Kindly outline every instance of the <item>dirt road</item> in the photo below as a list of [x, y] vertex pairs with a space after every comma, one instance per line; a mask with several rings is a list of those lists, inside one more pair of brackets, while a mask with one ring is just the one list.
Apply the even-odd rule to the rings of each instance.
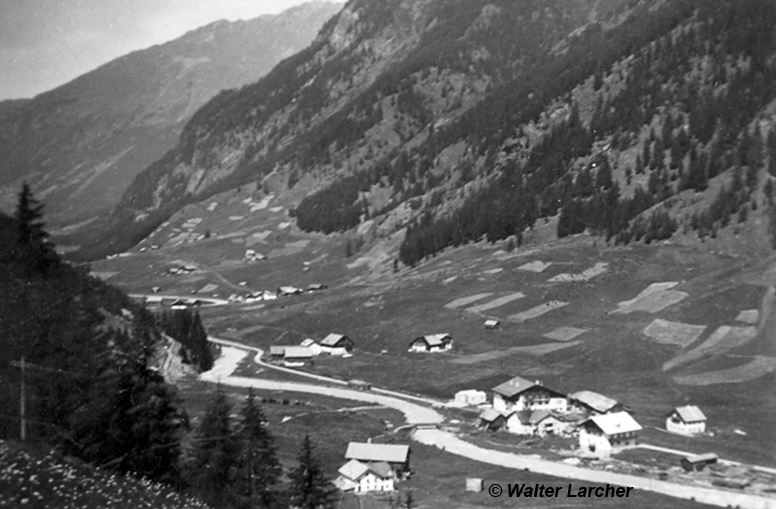
[[[552, 476], [591, 482], [614, 484], [659, 493], [677, 498], [690, 499], [712, 505], [726, 507], [739, 507], [743, 509], [776, 509], [776, 499], [741, 493], [684, 485], [629, 475], [577, 467], [553, 461], [483, 448], [462, 440], [452, 433], [437, 429], [417, 429], [412, 437], [415, 441], [437, 447], [447, 452], [478, 461], [523, 471], [527, 470]], [[261, 352], [261, 349], [245, 347], [234, 342], [218, 340], [223, 346], [222, 353], [212, 370], [200, 375], [200, 379], [236, 387], [251, 387], [259, 389], [310, 393], [383, 405], [403, 412], [408, 424], [434, 424], [443, 422], [444, 418], [440, 413], [426, 406], [402, 398], [378, 394], [371, 391], [356, 391], [343, 388], [302, 383], [274, 381], [254, 378], [230, 376], [240, 362], [248, 355], [248, 350]], [[519, 482], [519, 474], [513, 479], [505, 479], [504, 482]], [[264, 366], [276, 367], [259, 361]], [[307, 374], [312, 377], [325, 378]]]

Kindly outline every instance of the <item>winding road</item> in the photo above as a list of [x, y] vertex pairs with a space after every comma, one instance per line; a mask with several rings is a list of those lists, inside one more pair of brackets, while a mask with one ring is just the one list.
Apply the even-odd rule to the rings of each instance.
[[[348, 384], [343, 381], [275, 366], [261, 361], [262, 350], [232, 341], [211, 338], [212, 342], [222, 345], [222, 354], [217, 360], [213, 369], [200, 375], [202, 380], [238, 387], [251, 387], [259, 389], [310, 393], [377, 404], [401, 411], [410, 425], [437, 424], [444, 422], [444, 416], [431, 407], [441, 405], [439, 401], [407, 395], [391, 391], [358, 391], [339, 387]], [[668, 482], [630, 475], [578, 467], [534, 457], [483, 448], [465, 441], [450, 432], [438, 429], [415, 429], [413, 440], [428, 445], [437, 447], [447, 452], [481, 462], [519, 470], [527, 470], [552, 476], [590, 482], [615, 484], [722, 507], [737, 507], [749, 509], [776, 509], [776, 499], [749, 494]], [[231, 376], [239, 363], [247, 356], [249, 351], [257, 352], [254, 361], [266, 368], [288, 372], [314, 380], [318, 384], [277, 381]], [[339, 385], [337, 387], [325, 386], [320, 383]]]

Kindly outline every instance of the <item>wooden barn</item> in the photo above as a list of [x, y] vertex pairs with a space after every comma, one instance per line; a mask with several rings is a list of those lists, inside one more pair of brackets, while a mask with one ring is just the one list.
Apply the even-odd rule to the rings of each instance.
[[415, 339], [410, 343], [409, 352], [438, 352], [450, 350], [452, 348], [453, 340], [449, 334], [445, 333], [441, 333], [437, 334], [434, 334], [422, 336]]

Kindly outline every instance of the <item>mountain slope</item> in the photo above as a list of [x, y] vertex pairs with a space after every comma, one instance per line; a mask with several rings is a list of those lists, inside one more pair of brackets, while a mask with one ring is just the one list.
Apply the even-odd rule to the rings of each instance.
[[698, 231], [702, 239], [727, 225], [733, 212], [744, 222], [764, 196], [771, 200], [762, 178], [769, 103], [776, 98], [776, 91], [766, 85], [774, 80], [774, 6], [766, 1], [563, 2], [462, 2], [454, 5], [436, 0], [397, 1], [381, 6], [353, 0], [328, 24], [310, 47], [284, 62], [254, 85], [220, 94], [198, 111], [184, 129], [179, 145], [137, 177], [111, 219], [99, 250], [119, 250], [142, 238], [182, 206], [253, 181], [259, 185], [269, 175], [277, 175], [291, 186], [307, 175], [301, 197], [290, 207], [300, 229], [327, 233], [347, 230], [374, 216], [382, 222], [397, 210], [396, 230], [410, 224], [400, 257], [411, 265], [443, 248], [486, 237], [491, 241], [520, 236], [539, 219], [560, 215], [557, 234], [561, 237], [588, 229], [620, 242], [667, 239], [679, 228]]
[[522, 3], [519, 7], [511, 2], [455, 2], [395, 0], [378, 4], [354, 0], [326, 26], [312, 46], [278, 66], [265, 79], [241, 90], [222, 93], [199, 110], [184, 130], [179, 145], [140, 176], [123, 199], [113, 225], [135, 225], [138, 232], [147, 231], [182, 204], [247, 181], [258, 179], [278, 168], [306, 174], [316, 168], [316, 175], [327, 178], [347, 166], [350, 170], [367, 169], [408, 142], [417, 145], [425, 140], [430, 126], [454, 121], [491, 91], [514, 80], [525, 80], [568, 35], [590, 24], [608, 20], [613, 24], [628, 5], [637, 3], [624, 0]]
[[253, 82], [268, 72], [278, 61], [295, 53], [310, 42], [324, 22], [341, 8], [341, 4], [314, 1], [277, 15], [264, 16], [248, 21], [229, 22], [221, 21], [193, 31], [176, 40], [121, 57], [69, 83], [19, 105], [13, 104], [0, 110], [0, 181], [4, 208], [8, 209], [21, 180], [28, 180], [48, 205], [53, 227], [64, 227], [90, 221], [109, 211], [136, 175], [176, 143], [182, 127], [198, 108], [222, 89], [238, 87]]

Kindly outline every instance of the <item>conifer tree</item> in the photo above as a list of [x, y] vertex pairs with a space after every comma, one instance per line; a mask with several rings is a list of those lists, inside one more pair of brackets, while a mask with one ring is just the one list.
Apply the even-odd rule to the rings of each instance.
[[310, 439], [306, 434], [299, 455], [299, 465], [291, 472], [290, 477], [292, 481], [292, 505], [301, 509], [327, 509], [335, 507], [335, 501], [336, 489], [327, 478], [317, 459], [313, 456], [313, 448]]
[[25, 182], [19, 195], [15, 216], [17, 223], [17, 241], [19, 249], [18, 255], [25, 268], [26, 276], [30, 277], [35, 274], [45, 276], [60, 261], [52, 243], [48, 240], [49, 234], [45, 231], [42, 216], [43, 205], [33, 196], [29, 185]]
[[241, 441], [242, 451], [238, 467], [238, 478], [237, 491], [252, 508], [257, 502], [263, 507], [270, 507], [273, 501], [272, 488], [277, 482], [281, 474], [281, 467], [277, 457], [272, 434], [266, 428], [267, 420], [261, 408], [256, 402], [252, 389], [250, 389], [241, 413], [241, 426], [239, 437]]
[[225, 394], [219, 385], [207, 409], [204, 417], [197, 430], [193, 460], [190, 466], [190, 478], [191, 484], [200, 497], [207, 502], [216, 505], [232, 499], [232, 485], [238, 460], [238, 452], [239, 444], [233, 432], [230, 420], [230, 414], [231, 408]]

